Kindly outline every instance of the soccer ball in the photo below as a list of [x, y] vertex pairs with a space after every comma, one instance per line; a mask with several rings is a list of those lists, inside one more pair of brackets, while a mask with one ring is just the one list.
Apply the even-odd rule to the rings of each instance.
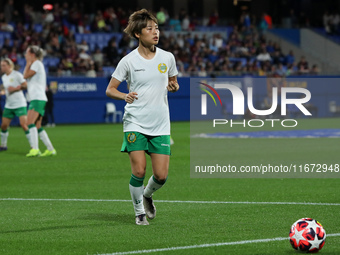
[[322, 249], [324, 245], [326, 237], [326, 233], [324, 229], [321, 224], [317, 221], [313, 219], [309, 218], [302, 218], [295, 222], [291, 227], [289, 235], [291, 244], [294, 249], [308, 253], [315, 253]]

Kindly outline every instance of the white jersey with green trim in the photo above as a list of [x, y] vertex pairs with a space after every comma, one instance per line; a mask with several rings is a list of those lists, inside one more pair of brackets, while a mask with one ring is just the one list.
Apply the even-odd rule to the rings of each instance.
[[26, 99], [22, 90], [11, 93], [9, 93], [8, 88], [11, 87], [16, 87], [20, 85], [26, 81], [21, 73], [15, 70], [11, 70], [13, 71], [8, 75], [6, 74], [2, 75], [2, 81], [4, 86], [6, 97], [6, 99], [5, 108], [12, 109], [14, 109], [22, 107], [27, 107], [27, 103]]
[[121, 82], [126, 80], [129, 86], [129, 91], [137, 93], [138, 100], [136, 100], [131, 104], [126, 104], [123, 120], [123, 132], [129, 132], [134, 131], [153, 136], [164, 135], [170, 135], [170, 120], [167, 94], [168, 78], [178, 75], [175, 60], [173, 54], [156, 47], [156, 51], [155, 56], [151, 59], [144, 59], [139, 53], [137, 48], [122, 58], [112, 76]]
[[46, 74], [45, 69], [43, 63], [39, 60], [35, 60], [32, 64], [30, 68], [31, 70], [35, 71], [35, 73], [32, 77], [27, 79], [27, 83], [28, 83], [27, 87], [29, 99], [32, 101], [32, 100], [36, 100], [47, 101], [46, 90]]

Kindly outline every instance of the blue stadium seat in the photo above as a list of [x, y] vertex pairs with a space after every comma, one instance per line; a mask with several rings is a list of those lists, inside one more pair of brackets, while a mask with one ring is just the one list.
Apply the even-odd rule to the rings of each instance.
[[75, 24], [74, 26], [73, 23], [69, 28], [69, 29], [73, 34], [76, 33], [77, 29]]
[[42, 32], [43, 28], [42, 24], [35, 24], [34, 27], [34, 31], [38, 33]]
[[104, 41], [107, 43], [114, 35], [115, 34], [105, 34], [104, 37], [105, 37]]
[[76, 43], [81, 43], [81, 42], [83, 38], [83, 34], [76, 33], [75, 35], [75, 39]]
[[88, 43], [89, 45], [90, 51], [93, 52], [97, 46], [96, 42], [92, 42]]
[[105, 34], [99, 33], [97, 34], [96, 35], [96, 41], [99, 42], [103, 42], [105, 38], [104, 35]]
[[17, 58], [17, 63], [19, 66], [24, 68], [26, 64], [26, 62], [25, 58]]
[[111, 76], [115, 69], [114, 67], [110, 66], [103, 66], [104, 77], [105, 76]]
[[89, 39], [88, 43], [89, 42], [96, 43], [97, 42], [97, 38], [96, 34], [92, 34], [94, 33], [88, 35]]

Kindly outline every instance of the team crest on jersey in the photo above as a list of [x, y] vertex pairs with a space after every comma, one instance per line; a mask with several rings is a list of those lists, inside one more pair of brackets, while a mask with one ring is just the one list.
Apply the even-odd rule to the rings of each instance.
[[161, 63], [158, 65], [158, 69], [160, 73], [165, 73], [167, 71], [167, 67], [165, 63]]
[[136, 140], [136, 134], [134, 133], [129, 133], [127, 139], [129, 143], [134, 143]]

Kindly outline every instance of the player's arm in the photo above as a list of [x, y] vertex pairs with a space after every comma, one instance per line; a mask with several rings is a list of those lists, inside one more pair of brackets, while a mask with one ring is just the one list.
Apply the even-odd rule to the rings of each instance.
[[30, 68], [32, 64], [31, 62], [27, 62], [25, 67], [24, 70], [23, 75], [25, 79], [26, 79], [30, 78], [36, 74], [36, 72], [30, 69]]
[[5, 95], [5, 90], [3, 84], [0, 84], [0, 95]]
[[138, 99], [137, 95], [139, 95], [135, 92], [129, 92], [128, 94], [118, 91], [118, 86], [119, 86], [121, 82], [115, 78], [113, 77], [112, 77], [106, 90], [106, 95], [111, 98], [113, 99], [120, 100], [124, 100], [128, 103], [133, 103], [133, 101]]
[[27, 88], [27, 83], [25, 80], [24, 82], [20, 84], [21, 91], [22, 90], [26, 90]]
[[179, 85], [177, 81], [177, 76], [172, 76], [174, 77], [169, 77], [169, 82], [167, 87], [168, 91], [173, 92], [177, 92], [179, 89]]
[[20, 91], [23, 89], [26, 89], [27, 87], [27, 83], [26, 81], [24, 82], [19, 85], [15, 87], [11, 86], [8, 87], [8, 92], [12, 94], [13, 93]]

